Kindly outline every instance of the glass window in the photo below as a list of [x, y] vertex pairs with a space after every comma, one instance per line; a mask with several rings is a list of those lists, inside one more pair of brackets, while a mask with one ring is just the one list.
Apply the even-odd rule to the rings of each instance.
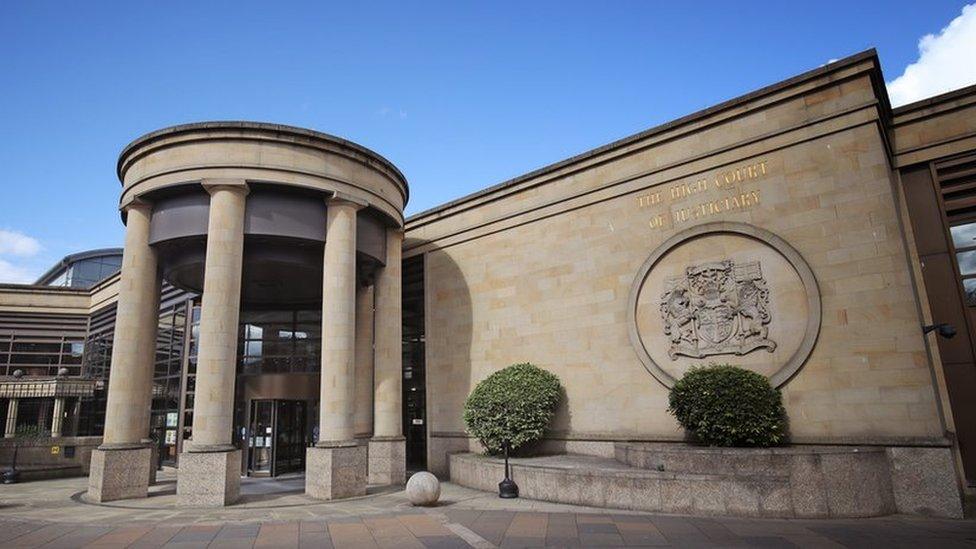
[[278, 323], [288, 325], [294, 321], [292, 311], [268, 311], [262, 310], [260, 311], [245, 311], [242, 315], [243, 321], [247, 323], [260, 324]]
[[246, 324], [244, 331], [244, 337], [248, 339], [259, 339], [263, 338], [263, 330], [261, 326], [250, 324]]
[[59, 354], [61, 350], [61, 345], [60, 341], [56, 342], [22, 341], [15, 340], [13, 344], [13, 352], [32, 353], [42, 353]]
[[970, 278], [968, 279], [964, 279], [963, 282], [966, 302], [967, 306], [976, 306], [976, 278]]
[[959, 266], [960, 274], [965, 275], [976, 274], [976, 250], [972, 250], [970, 251], [960, 252], [956, 254], [957, 260]]
[[284, 310], [271, 311], [261, 310], [259, 311], [244, 311], [241, 316], [241, 372], [245, 374], [280, 372], [311, 372], [319, 370], [320, 324], [321, 312], [317, 310], [300, 311]]
[[301, 356], [318, 358], [320, 350], [321, 344], [320, 340], [314, 340], [308, 339], [306, 340], [300, 340], [295, 342], [295, 352], [296, 356]]
[[61, 270], [57, 275], [48, 285], [51, 286], [68, 286], [68, 274], [67, 270]]
[[101, 266], [96, 260], [84, 260], [76, 263], [72, 266], [72, 281], [71, 285], [74, 287], [90, 287], [100, 280]]
[[249, 340], [245, 341], [243, 355], [246, 357], [260, 357], [263, 353], [263, 342], [259, 340]]
[[964, 248], [976, 246], [976, 223], [967, 223], [969, 224], [955, 226], [950, 228], [953, 244], [957, 248]]
[[69, 341], [64, 343], [64, 352], [74, 357], [80, 357], [83, 355], [84, 347], [84, 341]]
[[11, 364], [33, 364], [54, 365], [58, 364], [59, 355], [31, 354], [12, 354], [10, 360]]
[[317, 310], [303, 310], [297, 311], [297, 322], [302, 324], [309, 323], [317, 325], [321, 325], [321, 310], [315, 309]]

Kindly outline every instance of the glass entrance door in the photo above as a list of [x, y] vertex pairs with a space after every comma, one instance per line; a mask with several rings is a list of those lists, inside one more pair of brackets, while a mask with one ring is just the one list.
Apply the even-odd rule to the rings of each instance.
[[305, 466], [305, 451], [306, 401], [278, 400], [276, 404], [276, 419], [274, 443], [274, 475], [297, 471], [303, 471]]
[[248, 474], [255, 476], [272, 476], [273, 454], [274, 406], [274, 400], [252, 400], [251, 405], [248, 445], [249, 449]]
[[307, 402], [298, 400], [251, 400], [248, 442], [248, 474], [252, 476], [276, 476], [284, 473], [304, 470], [305, 462], [305, 451]]

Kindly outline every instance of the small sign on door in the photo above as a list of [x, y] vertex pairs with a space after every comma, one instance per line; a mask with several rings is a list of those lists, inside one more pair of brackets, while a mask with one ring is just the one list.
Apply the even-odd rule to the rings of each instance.
[[412, 424], [415, 425], [423, 425], [424, 421], [423, 419], [415, 418], [416, 419], [412, 419]]

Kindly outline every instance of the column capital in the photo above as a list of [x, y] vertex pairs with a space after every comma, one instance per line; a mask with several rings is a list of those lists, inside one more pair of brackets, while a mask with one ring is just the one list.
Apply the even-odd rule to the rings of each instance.
[[246, 196], [249, 192], [249, 187], [244, 179], [222, 178], [211, 178], [201, 180], [201, 184], [206, 191], [211, 195], [218, 190], [229, 190], [240, 193]]
[[126, 202], [120, 205], [119, 210], [127, 215], [131, 210], [141, 210], [148, 213], [151, 212], [153, 206], [152, 202], [140, 197], [135, 197], [130, 199]]
[[326, 205], [345, 205], [354, 207], [357, 211], [368, 206], [367, 202], [356, 197], [350, 194], [338, 191], [332, 191], [330, 195], [325, 198]]

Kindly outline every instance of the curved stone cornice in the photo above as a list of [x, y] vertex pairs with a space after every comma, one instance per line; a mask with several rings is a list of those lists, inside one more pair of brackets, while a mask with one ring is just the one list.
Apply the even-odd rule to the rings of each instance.
[[365, 147], [344, 139], [312, 130], [276, 124], [231, 121], [186, 124], [157, 130], [135, 140], [124, 148], [118, 160], [117, 172], [123, 188], [120, 202], [124, 205], [135, 198], [167, 188], [193, 183], [209, 178], [242, 178], [249, 182], [278, 184], [322, 191], [329, 194], [346, 193], [383, 212], [402, 226], [402, 212], [409, 195], [407, 182], [402, 173], [387, 159]]

